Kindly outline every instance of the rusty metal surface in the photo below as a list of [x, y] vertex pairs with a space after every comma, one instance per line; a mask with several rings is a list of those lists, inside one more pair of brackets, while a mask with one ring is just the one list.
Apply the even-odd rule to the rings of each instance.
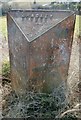
[[21, 11], [15, 12], [17, 11], [10, 12], [10, 13], [20, 27], [25, 34], [29, 40], [30, 41], [32, 41], [37, 38], [37, 37], [42, 35], [43, 34], [58, 23], [64, 19], [72, 14], [74, 14], [70, 11], [66, 11], [68, 12], [62, 11], [58, 11], [60, 12], [54, 11], [46, 11], [42, 12], [41, 10], [39, 11], [37, 11], [33, 10], [35, 11], [27, 10], [29, 11]]
[[10, 17], [9, 15], [8, 17], [8, 34], [9, 50], [10, 57], [11, 69], [11, 73], [12, 85], [15, 90], [19, 93], [20, 92], [25, 92], [25, 87], [26, 89], [27, 84], [26, 84], [28, 79], [29, 73], [29, 44], [24, 36], [14, 22]]
[[[16, 93], [25, 93], [26, 90], [34, 91], [39, 92], [49, 92], [53, 91], [53, 89], [59, 85], [62, 81], [67, 79], [67, 75], [69, 63], [72, 42], [74, 25], [75, 17], [76, 16], [72, 15], [65, 19], [54, 27], [53, 27], [49, 30], [32, 41], [28, 41], [26, 34], [20, 29], [21, 27], [19, 26], [20, 24], [17, 25], [16, 21], [14, 21], [13, 17], [8, 14], [8, 29], [9, 47], [10, 54], [11, 68], [11, 72], [13, 88], [15, 89]], [[13, 13], [15, 18], [15, 14], [18, 16], [18, 13]], [[24, 27], [26, 27], [26, 24], [24, 24]], [[58, 11], [57, 14], [59, 14]], [[22, 23], [23, 25], [23, 20]], [[27, 32], [26, 30], [25, 33]]]
[[32, 89], [39, 90], [40, 92], [40, 87], [43, 92], [51, 91], [50, 92], [56, 87], [63, 81], [67, 79], [67, 76], [69, 64], [70, 55], [71, 51], [71, 47], [73, 34], [74, 16], [72, 16], [70, 17], [59, 24], [55, 27], [53, 28], [47, 33], [40, 37], [35, 41], [32, 42], [30, 46], [30, 80], [34, 86], [34, 88]]

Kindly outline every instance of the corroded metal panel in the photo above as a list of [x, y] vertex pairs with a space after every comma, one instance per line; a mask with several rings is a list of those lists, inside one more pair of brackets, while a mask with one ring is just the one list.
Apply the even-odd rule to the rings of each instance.
[[67, 80], [67, 76], [69, 65], [70, 56], [71, 50], [72, 41], [74, 28], [74, 16], [75, 15], [71, 16], [57, 25], [42, 36], [41, 36], [37, 39], [32, 42], [30, 46], [31, 46], [30, 49], [30, 81], [32, 85], [29, 86], [32, 86], [28, 88], [32, 88], [37, 91], [49, 92], [53, 91], [53, 89], [59, 85], [62, 81]]
[[27, 82], [29, 74], [29, 44], [24, 36], [18, 27], [13, 20], [13, 18], [11, 18], [8, 14], [8, 32], [9, 48], [10, 57], [11, 69], [11, 76], [13, 89], [17, 92], [15, 93], [24, 93], [26, 89], [27, 85]]
[[35, 39], [39, 36], [40, 36], [50, 29], [51, 28], [57, 24], [64, 19], [74, 13], [70, 11], [53, 11], [47, 10], [49, 11], [39, 10], [32, 10], [34, 11], [30, 10], [24, 11], [20, 10], [22, 11], [12, 11], [10, 12], [11, 16], [12, 16], [23, 31], [29, 40], [29, 41], [33, 41]]
[[[36, 37], [35, 38], [34, 40], [28, 39], [26, 31], [28, 28], [27, 29], [24, 23], [23, 25], [23, 20], [20, 20], [22, 21], [22, 25], [20, 25], [21, 22], [20, 23], [17, 21], [18, 14], [20, 18], [18, 18], [18, 19], [22, 19], [18, 11], [18, 13], [13, 12], [13, 13], [8, 14], [8, 29], [9, 47], [10, 55], [11, 69], [11, 73], [13, 89], [17, 92], [15, 93], [25, 93], [26, 89], [27, 90], [38, 92], [49, 92], [53, 91], [53, 89], [59, 85], [62, 81], [67, 79], [67, 74], [69, 65], [69, 61], [70, 57], [71, 49], [73, 35], [74, 23], [75, 19], [74, 15], [72, 15], [64, 19], [65, 14], [59, 14], [57, 11], [57, 14], [61, 15], [58, 17], [63, 17], [59, 23], [48, 30], [44, 31], [44, 33]], [[25, 14], [27, 13], [23, 11], [24, 15]], [[24, 30], [23, 28], [24, 26]]]

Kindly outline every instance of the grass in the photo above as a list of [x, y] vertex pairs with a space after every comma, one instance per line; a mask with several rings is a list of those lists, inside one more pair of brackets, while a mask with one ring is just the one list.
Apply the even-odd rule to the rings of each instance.
[[[3, 37], [1, 37], [6, 39], [2, 39], [2, 42], [1, 45], [4, 43], [3, 40], [7, 40], [7, 19], [6, 19], [6, 16], [0, 16], [0, 35], [2, 35]], [[2, 74], [2, 69], [5, 69], [3, 68], [3, 65], [2, 65], [2, 68], [0, 68], [0, 74]], [[5, 64], [5, 63], [2, 63], [2, 64]], [[2, 47], [0, 46], [2, 48], [3, 46]], [[2, 59], [2, 60], [4, 60]], [[3, 56], [2, 56], [3, 57]], [[4, 62], [4, 61], [3, 61]]]
[[[62, 118], [61, 119], [57, 117], [57, 118], [55, 117], [59, 115], [59, 113], [67, 109], [68, 107], [69, 109], [69, 104], [64, 101], [61, 101], [62, 99], [60, 95], [59, 96], [58, 91], [56, 95], [56, 93], [51, 94], [39, 93], [32, 93], [30, 92], [26, 94], [19, 97], [16, 95], [14, 91], [10, 94], [9, 95], [9, 99], [7, 96], [6, 99], [8, 106], [7, 111], [8, 112], [7, 114], [6, 115], [5, 113], [5, 109], [3, 112], [3, 116], [5, 116], [6, 118], [6, 116], [8, 113], [9, 117], [8, 115], [7, 117], [16, 118], [25, 118], [29, 120], [29, 119], [34, 120], [40, 120], [38, 119], [43, 120], [77, 120], [77, 119], [74, 115], [70, 114], [66, 115]], [[61, 88], [59, 91], [60, 93]], [[13, 101], [12, 99], [13, 97]], [[9, 112], [8, 111], [11, 111]]]
[[77, 15], [76, 18], [75, 30], [75, 34], [78, 36], [81, 36], [81, 16]]
[[10, 78], [10, 65], [9, 61], [4, 61], [2, 65], [2, 76], [6, 78]]
[[0, 25], [1, 29], [0, 32], [2, 33], [3, 37], [5, 37], [7, 40], [7, 21], [6, 16], [1, 16], [0, 19]]

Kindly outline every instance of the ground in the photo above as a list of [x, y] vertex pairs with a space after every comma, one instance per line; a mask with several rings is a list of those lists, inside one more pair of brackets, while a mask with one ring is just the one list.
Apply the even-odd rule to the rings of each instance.
[[[79, 52], [78, 54], [79, 50], [79, 40], [81, 39], [79, 39], [81, 32], [81, 24], [80, 26], [81, 22], [80, 24], [81, 18], [81, 16], [78, 16], [77, 14], [76, 20], [76, 24], [74, 38], [73, 44], [72, 46], [72, 50], [70, 63], [69, 72], [68, 81], [72, 80], [70, 81], [74, 80], [70, 78], [75, 78], [75, 84], [76, 82], [77, 77], [79, 81]], [[0, 41], [1, 39], [0, 44], [0, 53], [2, 53], [3, 59], [1, 60], [5, 61], [7, 59], [8, 61], [8, 47], [7, 34], [7, 30], [4, 28], [8, 28], [6, 26], [6, 21], [5, 17], [1, 18], [0, 19], [0, 27], [2, 24], [2, 30], [0, 32]], [[22, 111], [19, 110], [21, 110], [19, 107], [18, 109], [16, 108], [20, 105], [22, 109], [22, 105], [18, 100], [19, 99], [14, 96], [15, 95], [12, 91], [12, 95], [8, 96], [9, 93], [10, 95], [11, 89], [11, 85], [12, 84], [8, 83], [4, 85], [2, 90], [2, 86], [0, 84], [0, 89], [1, 89], [0, 93], [3, 92], [3, 101], [0, 100], [0, 103], [3, 104], [3, 109], [5, 106], [5, 96], [7, 97], [6, 99], [8, 99], [9, 96], [11, 100], [12, 97], [12, 99], [16, 98], [17, 101], [16, 101], [14, 105], [15, 107], [14, 106], [13, 112], [18, 116], [16, 113], [17, 112], [20, 111], [20, 113], [18, 113], [19, 115]], [[7, 114], [8, 111], [7, 110], [6, 108], [6, 112], [4, 110], [4, 114]], [[33, 99], [33, 97], [31, 98], [30, 96], [30, 99]], [[14, 102], [12, 101], [14, 100], [10, 101], [10, 102]], [[17, 109], [15, 112], [15, 110], [14, 109]], [[8, 115], [7, 116], [10, 114], [8, 112]], [[33, 105], [33, 103], [30, 104]], [[72, 73], [74, 74], [69, 74]], [[34, 100], [33, 102], [35, 102]], [[23, 104], [23, 101], [22, 102]], [[17, 107], [16, 106], [17, 104]], [[11, 110], [11, 107], [10, 108]]]

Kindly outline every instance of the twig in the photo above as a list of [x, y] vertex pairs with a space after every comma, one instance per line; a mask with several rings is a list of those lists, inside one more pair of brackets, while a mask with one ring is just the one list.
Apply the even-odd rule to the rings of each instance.
[[64, 117], [65, 114], [75, 112], [81, 112], [81, 109], [72, 109], [68, 110], [63, 113], [59, 116], [56, 116], [56, 118], [60, 118]]

